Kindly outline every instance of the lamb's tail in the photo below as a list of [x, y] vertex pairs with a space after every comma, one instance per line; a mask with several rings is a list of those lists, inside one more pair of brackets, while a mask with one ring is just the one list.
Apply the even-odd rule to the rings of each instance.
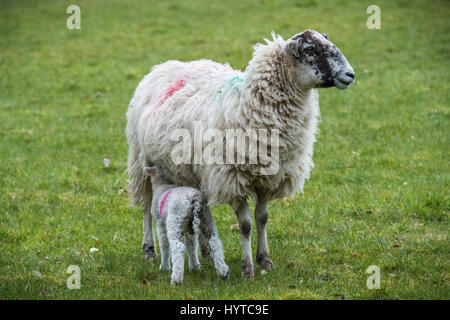
[[191, 212], [193, 213], [192, 228], [193, 229], [195, 233], [199, 233], [200, 229], [200, 224], [202, 205], [203, 200], [200, 193], [193, 195], [191, 202]]

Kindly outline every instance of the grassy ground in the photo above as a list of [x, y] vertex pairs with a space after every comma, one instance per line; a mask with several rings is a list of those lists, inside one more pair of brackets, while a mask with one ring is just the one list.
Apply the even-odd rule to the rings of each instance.
[[[150, 299], [381, 299], [429, 298], [449, 299], [449, 118], [450, 6], [448, 1], [376, 1], [381, 8], [381, 30], [368, 30], [366, 9], [373, 1], [309, 1], [265, 0], [213, 2], [207, 1], [31, 1], [1, 0], [0, 8], [0, 299], [90, 299], [99, 298]], [[229, 227], [237, 223], [230, 207], [216, 207], [213, 211], [225, 249], [226, 260], [232, 269], [229, 281], [217, 279], [211, 261], [203, 261], [205, 267], [199, 273], [186, 275], [184, 286], [170, 287], [170, 274], [158, 272], [158, 262], [148, 264], [141, 253], [141, 211], [127, 206], [125, 113], [134, 89], [152, 65], [170, 59], [191, 60], [205, 57], [243, 69], [251, 57], [253, 45], [274, 30], [286, 38], [306, 28], [312, 28], [326, 33], [342, 50], [356, 71], [357, 82], [349, 90], [321, 89], [321, 131], [314, 153], [315, 167], [302, 195], [292, 199], [271, 202], [268, 239], [276, 270], [263, 275], [257, 265], [254, 280], [241, 279], [240, 268], [241, 246], [239, 232]], [[67, 30], [65, 10], [71, 3], [81, 6], [81, 30]], [[66, 268], [73, 263], [81, 268], [81, 290], [68, 290]], [[371, 264], [381, 268], [381, 290], [368, 290], [366, 269]], [[105, 168], [103, 158], [108, 158], [112, 166]], [[99, 252], [89, 253], [92, 247], [98, 248]]]

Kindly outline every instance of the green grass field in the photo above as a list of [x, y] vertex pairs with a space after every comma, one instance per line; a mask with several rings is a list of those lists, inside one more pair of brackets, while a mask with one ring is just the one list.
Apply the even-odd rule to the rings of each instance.
[[[0, 299], [446, 299], [450, 299], [449, 182], [450, 5], [448, 1], [380, 1], [264, 0], [211, 2], [207, 1], [32, 1], [0, 0]], [[268, 242], [276, 269], [263, 275], [255, 264], [255, 279], [241, 279], [241, 248], [239, 231], [231, 227], [237, 222], [230, 207], [214, 207], [213, 211], [231, 271], [228, 281], [218, 280], [211, 261], [201, 260], [204, 268], [197, 273], [186, 273], [184, 285], [177, 287], [170, 286], [170, 274], [158, 272], [159, 261], [148, 263], [141, 252], [141, 210], [128, 207], [126, 165], [125, 113], [136, 86], [152, 65], [171, 59], [188, 60], [207, 58], [244, 70], [252, 55], [252, 46], [274, 31], [286, 38], [307, 28], [329, 33], [330, 38], [343, 52], [355, 70], [357, 81], [349, 90], [320, 89], [322, 119], [314, 156], [315, 167], [302, 195], [269, 204]], [[72, 3], [81, 7], [81, 30], [68, 30], [66, 9]], [[368, 30], [366, 9], [372, 3], [381, 7], [381, 30]], [[69, 290], [66, 285], [68, 265], [78, 265], [81, 269], [81, 290]], [[378, 265], [381, 271], [381, 289], [369, 290], [366, 285], [369, 265]], [[107, 169], [102, 162], [105, 157], [112, 163]], [[256, 233], [254, 229], [253, 248], [256, 252]], [[90, 253], [92, 246], [100, 251]]]

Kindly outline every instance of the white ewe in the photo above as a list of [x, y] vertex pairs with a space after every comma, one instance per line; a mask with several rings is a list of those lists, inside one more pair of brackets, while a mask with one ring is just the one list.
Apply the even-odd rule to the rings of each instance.
[[151, 178], [153, 192], [153, 196], [151, 208], [151, 214], [156, 221], [158, 236], [160, 242], [161, 256], [161, 261], [160, 270], [170, 270], [170, 259], [172, 262], [172, 267], [171, 284], [180, 284], [183, 282], [184, 268], [184, 254], [186, 248], [188, 255], [189, 270], [191, 271], [200, 267], [197, 250], [198, 246], [198, 235], [201, 233], [209, 249], [218, 275], [224, 278], [228, 277], [228, 267], [224, 261], [222, 245], [212, 216], [209, 210], [205, 210], [206, 206], [203, 201], [201, 192], [196, 189], [188, 187], [180, 187], [170, 184], [160, 167], [156, 165], [153, 167], [145, 167], [146, 172]]
[[[129, 177], [129, 193], [135, 204], [142, 201], [144, 220], [143, 251], [149, 258], [155, 255], [153, 231], [149, 211], [151, 196], [151, 186], [146, 179], [144, 168], [155, 163], [159, 163], [173, 183], [199, 188], [210, 204], [228, 203], [232, 206], [238, 219], [242, 245], [242, 271], [245, 276], [253, 278], [253, 262], [251, 254], [251, 242], [252, 222], [246, 199], [250, 196], [256, 200], [255, 217], [258, 239], [256, 260], [265, 270], [273, 267], [267, 244], [266, 225], [268, 218], [267, 208], [269, 200], [285, 197], [302, 190], [304, 182], [313, 166], [312, 157], [319, 111], [317, 88], [336, 86], [340, 89], [346, 89], [354, 80], [354, 71], [338, 48], [325, 35], [313, 30], [306, 30], [285, 41], [272, 33], [273, 41], [266, 40], [267, 44], [257, 44], [252, 59], [244, 72], [234, 70], [227, 64], [223, 65], [209, 60], [202, 60], [185, 63], [177, 61], [169, 61], [154, 67], [139, 84], [131, 101], [127, 114], [127, 137], [129, 145], [128, 171]], [[220, 162], [206, 164], [198, 154], [212, 139], [211, 134], [204, 136], [205, 131], [215, 128], [214, 139], [222, 139], [227, 129], [259, 130], [264, 129], [279, 134], [278, 145], [267, 143], [268, 157], [275, 154], [277, 171], [268, 174], [260, 169], [268, 166], [261, 156], [257, 162], [236, 163]], [[184, 150], [194, 154], [194, 159], [180, 164], [173, 163], [174, 151], [178, 145], [171, 135], [182, 127], [190, 136], [200, 136], [200, 146], [195, 144]], [[203, 256], [208, 255], [205, 243], [200, 239]], [[193, 129], [199, 122], [202, 127], [199, 132]], [[250, 154], [245, 154], [245, 159], [249, 160]], [[223, 138], [224, 145], [229, 142]]]

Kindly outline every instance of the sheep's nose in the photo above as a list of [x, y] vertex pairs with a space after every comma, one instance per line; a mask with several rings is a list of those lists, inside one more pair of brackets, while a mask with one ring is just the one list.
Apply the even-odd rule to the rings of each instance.
[[355, 73], [353, 72], [346, 72], [346, 76], [351, 77], [349, 78], [354, 79], [355, 77]]

